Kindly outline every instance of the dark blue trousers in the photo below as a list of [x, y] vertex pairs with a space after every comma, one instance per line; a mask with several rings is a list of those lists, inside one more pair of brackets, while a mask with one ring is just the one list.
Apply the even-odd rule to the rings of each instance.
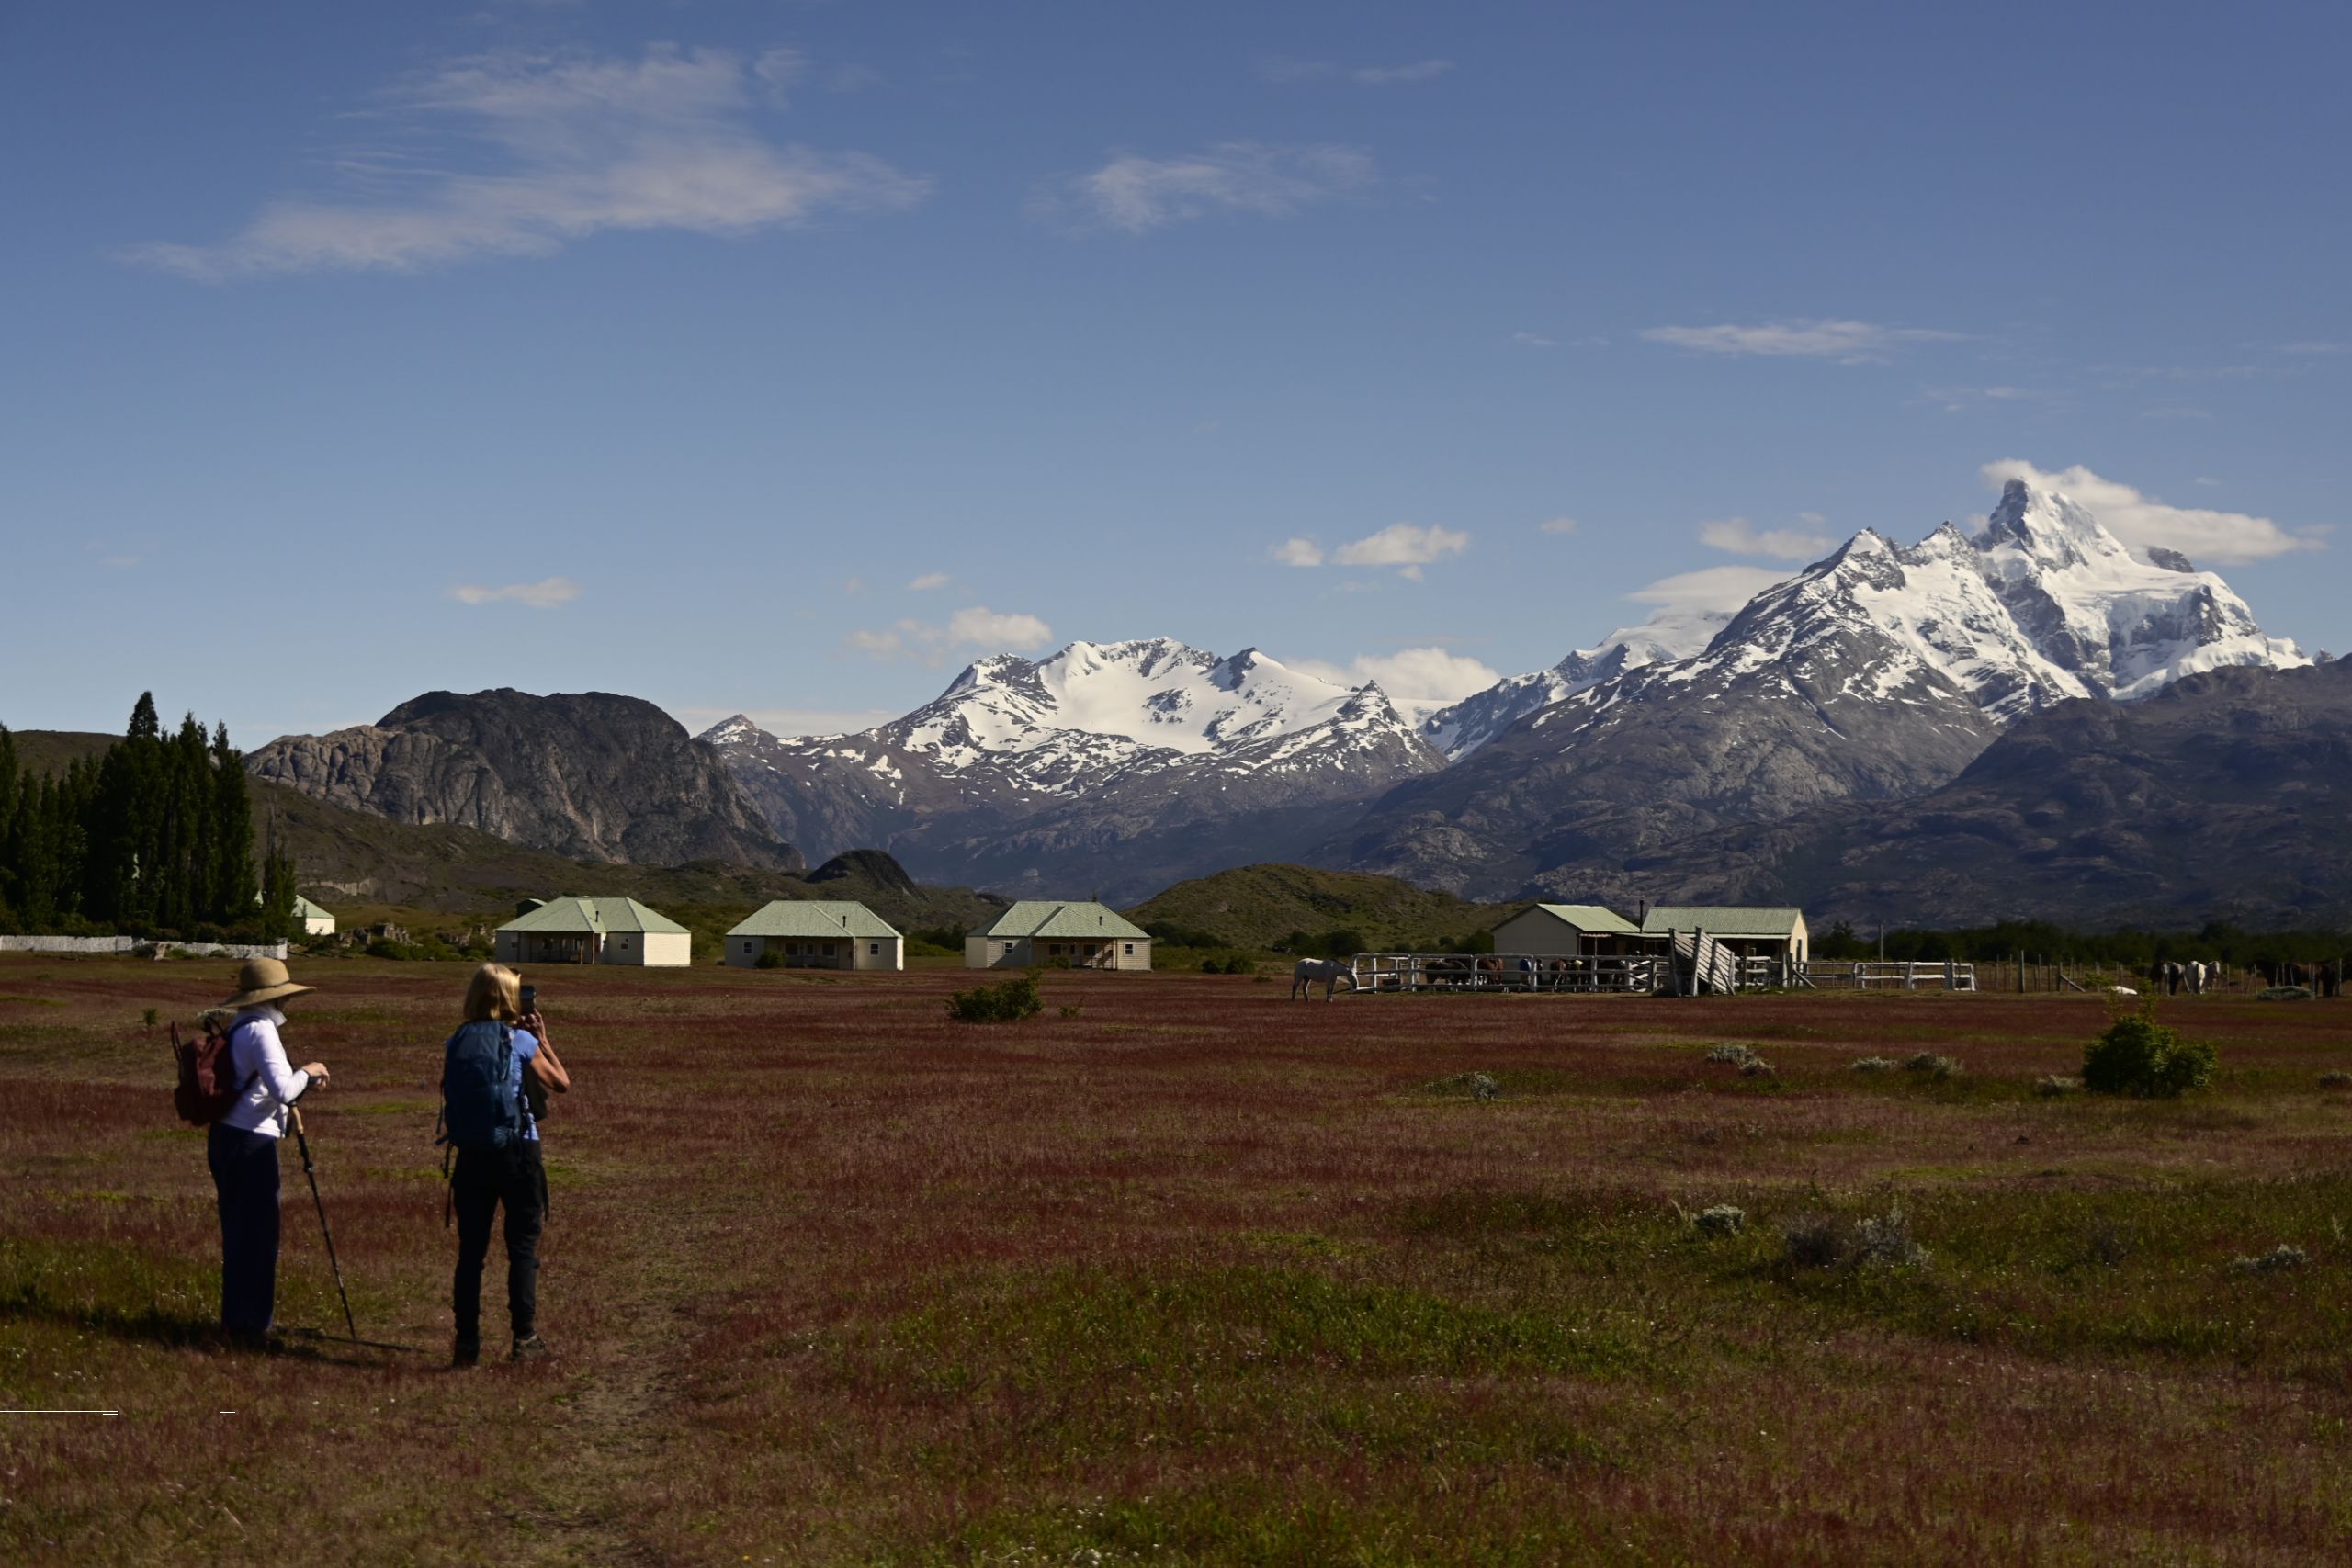
[[259, 1335], [270, 1328], [274, 1314], [275, 1279], [280, 1236], [278, 1140], [262, 1134], [233, 1130], [216, 1122], [209, 1128], [208, 1159], [216, 1188], [222, 1235], [221, 1323], [234, 1334]]
[[454, 1278], [453, 1304], [458, 1339], [479, 1342], [481, 1286], [490, 1244], [492, 1221], [503, 1207], [510, 1324], [514, 1338], [526, 1338], [535, 1332], [537, 1251], [548, 1205], [548, 1188], [539, 1143], [526, 1140], [501, 1150], [462, 1149], [457, 1155], [451, 1186], [460, 1251]]

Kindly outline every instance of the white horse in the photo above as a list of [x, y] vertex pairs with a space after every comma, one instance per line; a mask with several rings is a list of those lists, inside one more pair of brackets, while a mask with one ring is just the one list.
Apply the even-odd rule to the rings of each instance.
[[1291, 998], [1296, 999], [1309, 995], [1313, 984], [1320, 980], [1325, 986], [1327, 1001], [1332, 999], [1336, 982], [1345, 978], [1351, 991], [1358, 989], [1352, 964], [1347, 961], [1302, 958], [1295, 965]]

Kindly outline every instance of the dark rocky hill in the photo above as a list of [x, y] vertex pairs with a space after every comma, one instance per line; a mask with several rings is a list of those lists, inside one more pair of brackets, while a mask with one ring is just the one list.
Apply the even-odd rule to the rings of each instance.
[[446, 824], [475, 829], [513, 843], [582, 860], [664, 865], [704, 860], [794, 871], [804, 863], [797, 851], [775, 838], [719, 757], [650, 702], [604, 693], [537, 695], [499, 688], [469, 694], [435, 691], [397, 707], [377, 723], [317, 737], [282, 737], [247, 757], [252, 774], [333, 805], [412, 824]]
[[2256, 927], [2352, 925], [2352, 662], [2338, 660], [2301, 670], [2232, 669], [2192, 676], [2138, 704], [2074, 701], [2022, 719], [1948, 784], [1912, 801], [1814, 812], [1782, 823], [1730, 829], [1633, 860], [1626, 877], [1654, 899], [1803, 902], [1819, 925], [1834, 918], [1935, 926], [1982, 925], [2007, 918], [2040, 918], [2093, 929], [2132, 923], [2165, 928], [2221, 918]]

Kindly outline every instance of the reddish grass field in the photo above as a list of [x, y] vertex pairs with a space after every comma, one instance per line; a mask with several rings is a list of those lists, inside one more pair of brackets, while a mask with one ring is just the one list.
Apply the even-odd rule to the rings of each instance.
[[[1281, 979], [1047, 975], [1046, 1015], [1016, 1025], [951, 1025], [942, 1002], [965, 976], [544, 970], [533, 975], [577, 1087], [546, 1130], [553, 1197], [540, 1294], [552, 1362], [447, 1370], [449, 1235], [432, 1138], [439, 1050], [464, 987], [462, 966], [313, 963], [288, 1039], [336, 1074], [307, 1115], [361, 1334], [418, 1353], [311, 1341], [271, 1359], [209, 1349], [219, 1247], [200, 1134], [173, 1122], [166, 1051], [141, 1010], [185, 1020], [222, 993], [220, 964], [0, 958], [0, 1400], [14, 1408], [112, 1407], [118, 1417], [0, 1416], [0, 1561], [84, 1563], [287, 1559], [310, 1562], [2327, 1562], [2352, 1560], [2348, 1096], [2318, 1077], [2352, 1066], [2352, 1009], [2200, 998], [2167, 1006], [2166, 1020], [2220, 1047], [2216, 1087], [2177, 1104], [2037, 1096], [2106, 1021], [2097, 998], [1766, 997], [1695, 1000], [1375, 997], [1289, 1004]], [[288, 1147], [280, 1322], [332, 1331], [341, 1318], [300, 1169]], [[1925, 1260], [1792, 1262], [1782, 1232], [1809, 1215], [1906, 1232]], [[1960, 1077], [1850, 1071], [1857, 1056], [1953, 1055]], [[1778, 1069], [1754, 1077], [1704, 1058], [1714, 1043], [1750, 1044]], [[2238, 1269], [2284, 1242], [2307, 1254], [2299, 1268]], [[1688, 1217], [1728, 1202], [1745, 1225], [1710, 1232]]]

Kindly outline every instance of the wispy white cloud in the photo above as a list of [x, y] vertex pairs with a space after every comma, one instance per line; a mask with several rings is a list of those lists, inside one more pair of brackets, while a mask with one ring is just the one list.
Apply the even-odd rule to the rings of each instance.
[[1040, 193], [1031, 205], [1034, 215], [1049, 220], [1077, 219], [1076, 227], [1102, 227], [1138, 235], [1173, 223], [1220, 214], [1284, 218], [1309, 205], [1365, 192], [1379, 182], [1372, 156], [1360, 149], [1327, 144], [1276, 146], [1229, 141], [1195, 154], [1159, 160], [1124, 153], [1099, 168]]
[[906, 586], [909, 591], [924, 592], [935, 590], [948, 586], [953, 581], [949, 573], [943, 572], [932, 572], [920, 575], [909, 581]]
[[1308, 569], [1324, 565], [1396, 568], [1402, 577], [1419, 580], [1423, 567], [1443, 558], [1465, 552], [1471, 541], [1468, 532], [1401, 522], [1328, 551], [1314, 540], [1294, 536], [1274, 547], [1271, 554], [1279, 563]]
[[1551, 518], [1540, 525], [1540, 532], [1550, 535], [1574, 535], [1579, 530], [1579, 524], [1574, 517], [1563, 515]]
[[572, 602], [582, 592], [579, 582], [566, 576], [554, 576], [537, 581], [514, 583], [495, 587], [469, 584], [453, 585], [448, 596], [461, 603], [476, 605], [502, 602], [517, 603], [535, 609], [550, 609]]
[[2091, 513], [2108, 529], [2127, 545], [2169, 548], [2186, 554], [2201, 565], [2241, 565], [2324, 547], [2314, 529], [2293, 534], [2268, 518], [2237, 513], [2171, 506], [2126, 484], [2106, 479], [2080, 464], [2057, 471], [2043, 471], [2028, 462], [2014, 458], [1987, 463], [1981, 472], [1995, 489], [2016, 478], [2038, 489], [2063, 493]]
[[2301, 356], [2322, 356], [2352, 354], [2352, 342], [2327, 340], [2303, 340], [2281, 344], [2278, 351], [2283, 354]]
[[1380, 87], [1431, 81], [1455, 69], [1453, 61], [1435, 57], [1394, 66], [1351, 66], [1333, 62], [1277, 58], [1264, 58], [1253, 62], [1257, 73], [1265, 81], [1279, 84], [1320, 80], [1342, 80], [1367, 86]]
[[1787, 572], [1755, 567], [1727, 565], [1697, 570], [1663, 578], [1624, 596], [1630, 601], [1659, 606], [1662, 613], [1736, 612], [1764, 590], [1788, 579]]
[[1453, 653], [1440, 646], [1408, 648], [1385, 654], [1358, 655], [1345, 666], [1312, 659], [1295, 661], [1295, 668], [1341, 685], [1358, 686], [1375, 682], [1401, 712], [1412, 720], [1494, 685], [1501, 678], [1499, 672], [1476, 659]]
[[1916, 344], [1960, 340], [1962, 333], [1932, 329], [1903, 328], [1849, 320], [1796, 319], [1751, 325], [1663, 326], [1645, 330], [1640, 335], [1645, 340], [1697, 352], [1719, 355], [1824, 358], [1847, 365], [1886, 359], [1901, 348]]
[[1525, 346], [1544, 349], [1557, 347], [1556, 340], [1522, 330], [1512, 333], [1512, 341]]
[[1041, 648], [1052, 641], [1052, 628], [1042, 617], [1023, 613], [1001, 613], [978, 605], [956, 610], [944, 626], [911, 618], [902, 618], [883, 628], [853, 630], [842, 641], [847, 649], [880, 660], [910, 659], [936, 664], [955, 649], [1029, 650]]
[[[795, 51], [772, 51], [748, 65], [732, 52], [655, 45], [638, 59], [502, 52], [460, 59], [401, 85], [360, 119], [382, 127], [391, 146], [359, 149], [339, 162], [343, 186], [336, 192], [272, 201], [231, 238], [209, 245], [158, 242], [124, 250], [119, 258], [207, 281], [322, 270], [413, 270], [482, 257], [545, 254], [605, 230], [677, 230], [726, 237], [807, 222], [825, 213], [903, 209], [923, 198], [931, 185], [865, 153], [823, 152], [770, 141], [754, 124], [755, 97], [778, 94], [806, 65]], [[401, 142], [429, 146], [436, 156], [422, 160]]]
[[[1811, 561], [1832, 550], [1837, 541], [1826, 536], [1792, 529], [1760, 529], [1742, 515], [1702, 523], [1698, 532], [1702, 544], [1727, 553], [1795, 561]], [[1813, 522], [1819, 523], [1818, 514], [1806, 514]]]

